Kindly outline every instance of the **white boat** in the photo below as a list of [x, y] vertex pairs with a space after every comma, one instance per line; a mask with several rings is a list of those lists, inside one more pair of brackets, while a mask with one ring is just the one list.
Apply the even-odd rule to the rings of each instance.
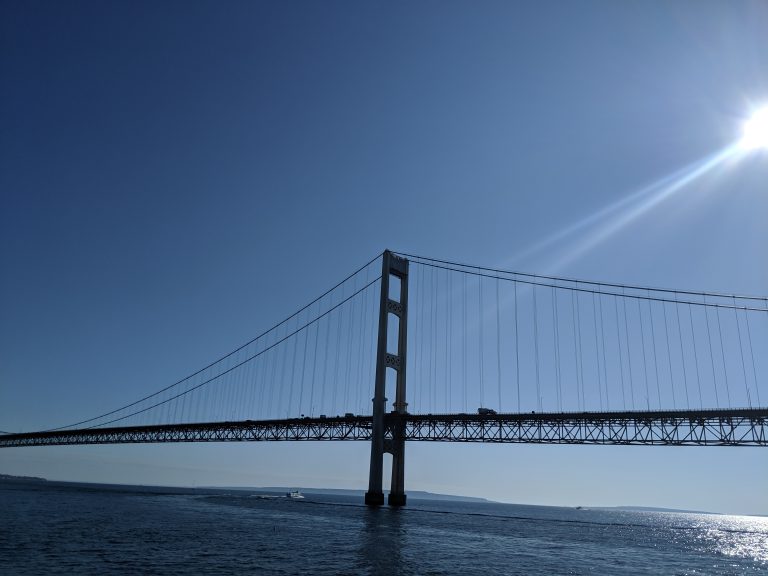
[[304, 497], [299, 490], [295, 490], [287, 493], [286, 492], [286, 497], [292, 499], [304, 499]]

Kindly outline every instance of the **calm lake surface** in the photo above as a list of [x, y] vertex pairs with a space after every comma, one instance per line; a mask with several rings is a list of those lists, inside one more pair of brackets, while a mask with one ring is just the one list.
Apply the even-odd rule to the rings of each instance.
[[309, 495], [303, 500], [260, 496], [242, 491], [173, 489], [42, 483], [0, 483], [0, 574], [362, 574], [467, 575], [512, 574], [531, 575], [578, 574], [768, 574], [768, 519], [752, 517], [590, 510], [483, 503], [479, 504], [410, 500], [407, 509], [367, 509], [357, 497]]

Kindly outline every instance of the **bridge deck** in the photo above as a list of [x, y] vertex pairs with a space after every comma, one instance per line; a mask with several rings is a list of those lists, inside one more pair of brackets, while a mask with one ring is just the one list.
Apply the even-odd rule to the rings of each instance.
[[[394, 430], [401, 428], [408, 441], [625, 445], [687, 445], [768, 446], [768, 408], [746, 409], [685, 411], [545, 413], [522, 413], [487, 415], [465, 414], [387, 414], [385, 418], [386, 436], [390, 440]], [[259, 441], [371, 440], [372, 416], [348, 417], [309, 418], [255, 421], [217, 422], [64, 430], [0, 435], [0, 448], [32, 446], [142, 443]]]

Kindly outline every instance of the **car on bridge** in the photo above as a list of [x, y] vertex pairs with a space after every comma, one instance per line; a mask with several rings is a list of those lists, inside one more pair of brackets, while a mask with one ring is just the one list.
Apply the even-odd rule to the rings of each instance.
[[478, 415], [484, 416], [485, 415], [495, 415], [498, 413], [494, 410], [495, 409], [479, 407], [477, 411]]

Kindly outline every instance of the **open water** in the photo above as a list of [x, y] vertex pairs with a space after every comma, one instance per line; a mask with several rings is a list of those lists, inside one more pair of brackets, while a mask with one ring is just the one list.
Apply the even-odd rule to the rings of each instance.
[[309, 495], [303, 501], [277, 497], [266, 498], [240, 491], [167, 489], [50, 483], [43, 484], [0, 482], [0, 574], [19, 574], [274, 574], [469, 575], [510, 574], [533, 575], [576, 574], [768, 574], [768, 518], [591, 510], [481, 503], [466, 503], [411, 500], [407, 509], [368, 509], [354, 497]]

